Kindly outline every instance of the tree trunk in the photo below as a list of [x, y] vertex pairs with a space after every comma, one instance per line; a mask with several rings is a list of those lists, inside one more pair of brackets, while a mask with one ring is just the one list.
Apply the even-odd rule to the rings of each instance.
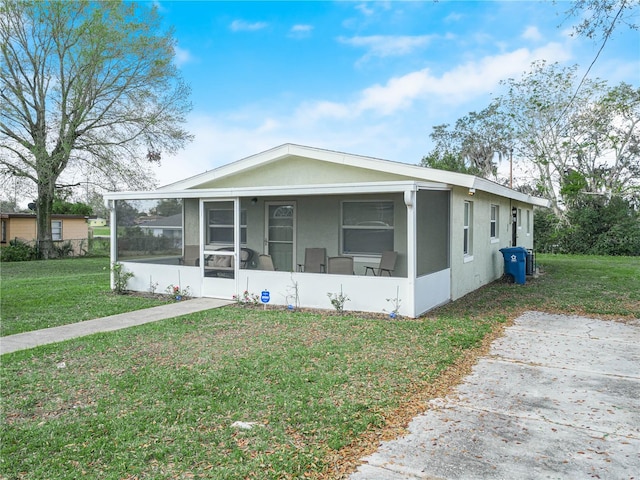
[[52, 232], [51, 215], [54, 196], [54, 185], [48, 182], [38, 184], [38, 197], [36, 201], [37, 225], [37, 233], [36, 242], [41, 258], [46, 259], [53, 258], [55, 252], [53, 247]]

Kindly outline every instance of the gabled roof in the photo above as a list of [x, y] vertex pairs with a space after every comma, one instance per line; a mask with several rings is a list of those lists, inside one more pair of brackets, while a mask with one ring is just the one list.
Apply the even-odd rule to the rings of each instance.
[[423, 167], [399, 162], [311, 147], [292, 144], [284, 144], [271, 149], [236, 161], [207, 172], [161, 187], [160, 190], [179, 190], [197, 188], [201, 185], [275, 162], [290, 156], [302, 157], [329, 163], [366, 169], [396, 175], [400, 175], [423, 181], [457, 185], [472, 188], [474, 176]]
[[[450, 188], [455, 186], [478, 191], [483, 191], [539, 206], [548, 206], [548, 200], [521, 193], [489, 180], [465, 174], [441, 170], [376, 158], [293, 144], [284, 144], [186, 179], [161, 187], [153, 193], [155, 197], [197, 197], [200, 191], [205, 196], [214, 194], [236, 196], [267, 194], [317, 194], [355, 192], [365, 188], [370, 190], [385, 191], [400, 191], [411, 188]], [[351, 180], [327, 183], [293, 184], [285, 182], [279, 185], [273, 184], [259, 186], [240, 185], [234, 182], [242, 176], [293, 158], [322, 162], [335, 166], [343, 166], [350, 170], [359, 169], [363, 172], [375, 173], [376, 180], [358, 181]], [[130, 193], [133, 198], [140, 198], [153, 192], [119, 192], [104, 195], [106, 199], [123, 199]]]

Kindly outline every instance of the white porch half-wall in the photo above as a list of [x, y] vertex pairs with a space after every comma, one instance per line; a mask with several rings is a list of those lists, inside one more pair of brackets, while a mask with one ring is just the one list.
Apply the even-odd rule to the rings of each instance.
[[295, 304], [295, 283], [298, 287], [298, 301], [302, 308], [334, 309], [328, 295], [342, 293], [350, 299], [344, 305], [345, 311], [358, 311], [378, 313], [389, 313], [395, 309], [394, 299], [399, 298], [398, 315], [414, 318], [437, 306], [447, 303], [450, 299], [450, 269], [422, 276], [412, 281], [408, 278], [398, 277], [321, 274], [251, 270], [240, 270], [235, 279], [211, 278], [203, 277], [199, 267], [132, 262], [121, 262], [126, 271], [134, 273], [127, 286], [131, 291], [149, 291], [154, 284], [156, 293], [166, 293], [167, 286], [174, 285], [184, 289], [188, 287], [190, 294], [195, 297], [205, 296], [231, 300], [236, 295], [241, 297], [245, 290], [259, 297], [265, 289], [270, 295], [269, 305], [286, 307]]

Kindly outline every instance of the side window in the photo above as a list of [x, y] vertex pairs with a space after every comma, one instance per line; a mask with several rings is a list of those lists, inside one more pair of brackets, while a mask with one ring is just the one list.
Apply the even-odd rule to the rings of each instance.
[[526, 211], [526, 231], [527, 235], [530, 235], [531, 233], [531, 212], [528, 208]]
[[522, 209], [520, 208], [518, 208], [517, 213], [517, 226], [519, 229], [522, 228]]
[[472, 233], [473, 217], [473, 203], [465, 200], [464, 205], [463, 234], [463, 252], [466, 257], [472, 255]]
[[57, 240], [62, 240], [62, 220], [52, 220], [51, 224], [52, 232], [52, 240], [56, 241]]
[[499, 234], [499, 205], [491, 205], [490, 216], [490, 238], [493, 240], [498, 240]]

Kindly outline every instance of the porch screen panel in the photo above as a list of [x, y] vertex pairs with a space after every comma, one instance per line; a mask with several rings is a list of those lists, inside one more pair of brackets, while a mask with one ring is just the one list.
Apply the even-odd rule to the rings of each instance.
[[147, 200], [116, 200], [117, 260], [146, 263], [177, 265], [183, 263], [183, 199], [149, 199]]
[[394, 251], [394, 205], [392, 201], [345, 201], [342, 205], [342, 253], [349, 254], [379, 255], [384, 251]]
[[435, 191], [419, 190], [416, 199], [417, 235], [416, 243], [417, 251], [417, 275], [422, 276], [443, 270], [450, 267], [449, 254], [449, 215], [450, 193], [446, 191]]

